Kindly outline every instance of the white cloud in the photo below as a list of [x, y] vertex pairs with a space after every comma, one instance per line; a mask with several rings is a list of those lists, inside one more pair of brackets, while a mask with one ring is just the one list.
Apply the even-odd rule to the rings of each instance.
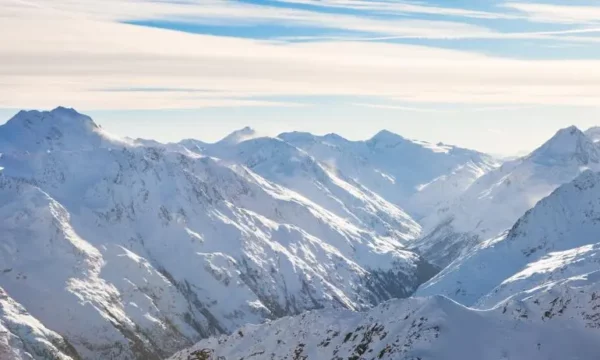
[[311, 5], [315, 6], [335, 8], [342, 8], [367, 11], [389, 14], [426, 14], [431, 15], [454, 16], [470, 18], [491, 19], [513, 19], [520, 18], [516, 15], [508, 14], [496, 12], [480, 11], [457, 8], [430, 6], [420, 4], [412, 2], [390, 1], [352, 0], [278, 0], [283, 3]]
[[[88, 0], [90, 11], [78, 1], [58, 0], [51, 2], [59, 11], [46, 7], [0, 0], [0, 107], [52, 107], [60, 104], [89, 109], [125, 109], [196, 108], [210, 106], [289, 106], [294, 104], [263, 100], [279, 96], [373, 96], [405, 102], [421, 103], [597, 105], [600, 99], [600, 61], [555, 61], [502, 59], [469, 52], [385, 43], [328, 41], [305, 43], [286, 43], [190, 34], [116, 23], [115, 18], [134, 16], [115, 6], [115, 0], [107, 0], [104, 7], [94, 0]], [[159, 14], [162, 3], [156, 3], [142, 11]], [[123, 91], [109, 91], [100, 89], [119, 89]], [[36, 5], [48, 4], [37, 0]]]
[[[331, 29], [341, 33], [350, 31], [372, 35], [353, 36], [349, 35], [304, 37], [313, 40], [356, 40], [361, 41], [407, 39], [500, 39], [560, 40], [576, 42], [596, 42], [600, 39], [592, 37], [559, 37], [555, 35], [590, 33], [595, 29], [572, 29], [553, 32], [499, 32], [483, 26], [457, 21], [429, 20], [412, 19], [399, 16], [387, 20], [368, 16], [348, 15], [243, 3], [238, 1], [212, 0], [161, 1], [141, 0], [54, 0], [50, 3], [46, 0], [0, 0], [10, 5], [12, 3], [13, 11], [3, 11], [7, 15], [32, 11], [33, 9], [44, 10], [49, 16], [82, 17], [92, 20], [117, 21], [156, 20], [176, 21], [192, 25], [211, 25], [230, 26], [233, 22], [237, 26], [261, 24]], [[447, 16], [459, 15], [465, 17], [498, 18], [514, 18], [514, 15], [448, 8], [435, 7], [395, 2], [352, 0], [287, 0], [283, 2], [322, 4], [360, 9], [401, 9], [407, 13], [437, 14]], [[14, 4], [21, 4], [17, 9]], [[280, 40], [291, 40], [285, 37]]]
[[188, 22], [198, 24], [229, 25], [233, 22], [237, 25], [248, 25], [261, 23], [324, 28], [351, 31], [422, 38], [457, 38], [484, 35], [490, 32], [487, 28], [460, 22], [446, 21], [433, 21], [402, 19], [385, 20], [363, 16], [324, 13], [313, 11], [247, 4], [236, 1], [212, 0], [194, 0], [171, 2], [160, 2], [145, 0], [54, 0], [50, 3], [46, 0], [30, 0], [19, 2], [24, 6], [33, 7], [57, 14], [69, 15], [80, 14], [100, 20], [164, 20]]
[[530, 108], [527, 106], [474, 106], [451, 108], [427, 107], [416, 107], [390, 104], [370, 103], [353, 103], [352, 105], [356, 106], [379, 109], [391, 110], [395, 110], [407, 112], [437, 113], [443, 113], [447, 114], [451, 113], [486, 112], [490, 112], [509, 111]]
[[443, 113], [448, 112], [448, 110], [436, 109], [436, 108], [416, 107], [396, 105], [382, 104], [358, 103], [354, 103], [351, 105], [370, 108], [390, 110], [397, 110], [407, 112], [414, 112], [437, 113]]
[[505, 7], [519, 11], [527, 15], [529, 20], [533, 21], [554, 23], [577, 24], [600, 24], [600, 6], [587, 6], [563, 5], [536, 3], [528, 3], [510, 2], [503, 5]]

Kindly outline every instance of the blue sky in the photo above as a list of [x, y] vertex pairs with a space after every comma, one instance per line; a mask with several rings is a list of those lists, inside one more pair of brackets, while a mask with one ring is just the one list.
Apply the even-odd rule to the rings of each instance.
[[533, 148], [559, 128], [573, 124], [584, 128], [600, 122], [600, 4], [590, 1], [514, 1], [268, 0], [153, 0], [0, 0], [0, 115], [6, 120], [16, 109], [70, 106], [94, 116], [97, 122], [116, 134], [170, 141], [191, 137], [213, 141], [246, 124], [269, 136], [292, 129], [320, 133], [336, 132], [353, 139], [367, 138], [384, 127], [406, 136], [434, 142], [443, 141], [495, 153], [511, 154]]

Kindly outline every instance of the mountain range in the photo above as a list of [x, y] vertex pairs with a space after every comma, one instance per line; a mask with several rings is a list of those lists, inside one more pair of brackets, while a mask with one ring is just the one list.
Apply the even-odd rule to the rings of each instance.
[[[129, 358], [160, 359], [207, 336], [231, 332], [240, 326], [318, 308], [366, 309], [390, 298], [410, 296], [418, 286], [436, 273], [435, 269], [403, 244], [418, 237], [421, 228], [405, 212], [369, 191], [353, 186], [327, 171], [308, 156], [270, 173], [270, 179], [285, 179], [299, 173], [299, 186], [320, 180], [314, 194], [306, 196], [260, 175], [250, 161], [281, 161], [279, 145], [291, 152], [279, 139], [245, 145], [259, 148], [239, 163], [186, 150], [172, 151], [166, 146], [150, 146], [111, 135], [87, 117], [71, 109], [59, 108], [49, 112], [22, 111], [0, 128], [0, 232], [2, 236], [0, 251], [0, 284], [8, 302], [22, 318], [1, 319], [8, 332], [8, 342], [20, 341], [25, 349], [36, 346], [58, 358], [70, 355], [62, 350], [64, 343], [84, 359]], [[30, 317], [37, 319], [36, 330], [48, 338], [22, 336], [21, 330]]]
[[0, 359], [164, 359], [181, 350], [173, 359], [528, 359], [586, 359], [598, 349], [600, 296], [597, 269], [600, 197], [600, 155], [595, 128], [584, 132], [574, 127], [563, 129], [528, 156], [504, 162], [474, 150], [413, 140], [383, 130], [367, 141], [351, 141], [333, 133], [323, 136], [294, 132], [265, 138], [250, 128], [240, 129], [214, 144], [192, 139], [166, 144], [152, 140], [117, 137], [75, 110], [60, 107], [51, 111], [21, 111], [0, 128]]
[[258, 326], [246, 326], [234, 334], [205, 340], [173, 356], [171, 360], [208, 359], [417, 359], [471, 359], [475, 360], [516, 359], [595, 359], [600, 350], [600, 265], [598, 236], [600, 232], [600, 174], [587, 169], [573, 181], [561, 186], [539, 202], [516, 222], [508, 232], [479, 244], [465, 255], [459, 257], [435, 277], [419, 288], [413, 298], [389, 301], [365, 312], [333, 311], [314, 311], [301, 316], [283, 319]]
[[600, 350], [598, 335], [600, 300], [583, 294], [598, 294], [598, 276], [594, 276], [592, 284], [571, 284], [556, 288], [523, 301], [511, 301], [499, 308], [484, 311], [470, 309], [441, 296], [392, 300], [363, 313], [340, 310], [310, 312], [300, 316], [282, 319], [259, 326], [247, 326], [230, 335], [205, 340], [173, 356], [170, 360], [223, 359], [381, 359], [389, 360], [420, 359], [443, 360], [447, 359], [484, 360], [509, 359], [525, 360], [536, 359], [594, 359]]
[[420, 221], [423, 228], [423, 236], [411, 246], [433, 263], [443, 268], [481, 242], [492, 237], [509, 228], [528, 210], [534, 206], [538, 201], [547, 196], [559, 186], [572, 180], [586, 170], [600, 171], [600, 148], [576, 126], [559, 130], [551, 139], [527, 156], [510, 161], [480, 177], [460, 195], [440, 206]]

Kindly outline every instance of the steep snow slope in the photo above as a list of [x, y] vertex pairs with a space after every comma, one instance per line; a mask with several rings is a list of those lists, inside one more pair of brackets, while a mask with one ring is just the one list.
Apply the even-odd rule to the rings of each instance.
[[501, 309], [503, 313], [509, 313], [518, 318], [548, 321], [555, 319], [565, 320], [569, 322], [571, 327], [580, 327], [595, 331], [600, 330], [600, 271], [594, 271], [540, 286], [524, 293], [523, 300], [515, 299], [508, 299], [495, 308]]
[[[207, 336], [229, 332], [247, 323], [255, 323], [316, 308], [364, 309], [388, 299], [410, 295], [420, 283], [432, 276], [432, 269], [414, 253], [402, 250], [397, 241], [360, 228], [300, 195], [265, 179], [247, 168], [187, 152], [143, 145], [140, 141], [126, 141], [110, 136], [88, 118], [68, 109], [60, 108], [50, 112], [21, 112], [0, 129], [0, 267], [0, 286], [45, 327], [60, 334], [83, 359], [152, 359], [164, 357]], [[28, 340], [13, 332], [24, 344]]]
[[426, 215], [426, 210], [432, 209], [437, 209], [464, 192], [472, 185], [474, 181], [492, 170], [496, 167], [496, 163], [476, 163], [469, 160], [466, 164], [460, 165], [447, 174], [441, 176], [426, 184], [419, 186], [418, 191], [410, 198], [408, 207], [414, 209], [424, 209]]
[[528, 156], [517, 160], [505, 163], [499, 168], [481, 177], [459, 197], [422, 220], [425, 235], [412, 247], [438, 266], [444, 267], [483, 240], [493, 237], [513, 225], [515, 221], [529, 209], [559, 186], [572, 180], [586, 169], [600, 170], [600, 149], [576, 127], [570, 127], [559, 131], [555, 136]]
[[470, 309], [440, 295], [391, 301], [363, 313], [326, 310], [278, 320], [261, 326], [246, 326], [230, 336], [209, 339], [175, 355], [171, 360], [218, 359], [395, 359], [471, 359], [475, 360], [518, 359], [538, 360], [555, 359], [594, 359], [600, 351], [600, 282], [598, 235], [600, 231], [600, 174], [588, 170], [573, 181], [560, 187], [524, 215], [507, 234], [487, 242], [463, 258], [459, 259], [420, 289], [417, 295], [443, 294], [467, 304], [474, 304], [487, 310]]
[[[37, 187], [2, 176], [0, 188], [0, 213], [3, 245], [0, 251], [0, 262], [3, 267], [0, 281], [7, 292], [29, 310], [31, 314], [48, 327], [64, 336], [72, 343], [83, 358], [132, 358], [137, 354], [151, 359], [166, 355], [195, 339], [199, 338], [198, 331], [210, 327], [199, 311], [188, 319], [198, 322], [198, 329], [194, 329], [185, 320], [190, 311], [187, 299], [176, 291], [174, 286], [152, 267], [136, 255], [108, 239], [103, 246], [95, 247], [81, 237], [73, 226], [71, 214], [59, 203]], [[164, 354], [155, 353], [155, 346], [164, 348]], [[98, 222], [95, 227], [103, 227], [102, 222]], [[118, 235], [106, 234], [111, 237]]]
[[328, 169], [305, 152], [279, 139], [264, 137], [245, 140], [250, 134], [248, 129], [241, 129], [216, 144], [206, 144], [201, 147], [193, 145], [190, 150], [227, 160], [237, 164], [242, 164], [266, 179], [294, 191], [327, 210], [339, 216], [365, 231], [373, 231], [379, 236], [385, 237], [401, 246], [406, 242], [416, 239], [420, 234], [420, 226], [402, 210], [355, 182], [347, 178], [335, 169]]
[[[334, 134], [319, 136], [297, 132], [280, 134], [279, 138], [305, 151], [322, 163], [327, 164], [391, 202], [404, 208], [417, 219], [426, 215], [437, 201], [450, 200], [480, 176], [498, 165], [491, 157], [478, 152], [442, 144], [436, 145], [424, 142], [409, 140], [388, 131], [383, 131], [366, 141], [350, 141]], [[474, 171], [463, 171], [460, 176], [449, 175], [461, 168], [472, 168]], [[425, 186], [437, 180], [438, 185], [448, 180], [451, 185]], [[426, 194], [419, 194], [422, 190]]]
[[54, 360], [71, 360], [78, 359], [76, 352], [60, 335], [46, 328], [36, 319], [31, 316], [21, 305], [16, 302], [0, 287], [0, 359], [13, 360], [43, 359]]
[[485, 242], [466, 255], [458, 259], [434, 278], [420, 288], [416, 294], [423, 296], [434, 294], [443, 294], [464, 304], [487, 308], [495, 306], [509, 298], [514, 299], [526, 298], [537, 292], [542, 292], [557, 284], [579, 278], [598, 271], [600, 240], [600, 174], [590, 171], [586, 171], [571, 183], [563, 185], [525, 214], [512, 228], [509, 232], [497, 238]]
[[600, 140], [600, 127], [592, 127], [585, 131], [585, 134], [595, 143], [599, 142]]
[[592, 359], [600, 352], [600, 334], [597, 329], [589, 329], [598, 326], [600, 299], [592, 299], [578, 289], [563, 287], [556, 290], [554, 301], [550, 301], [545, 297], [530, 299], [526, 302], [511, 302], [500, 308], [488, 311], [477, 311], [466, 308], [443, 297], [413, 298], [388, 302], [364, 313], [357, 313], [346, 311], [318, 311], [291, 318], [282, 319], [260, 326], [246, 326], [230, 336], [205, 340], [191, 348], [175, 355], [171, 360], [222, 359], [302, 359], [310, 360], [359, 359], [422, 359], [441, 360], [445, 359], [486, 360], [509, 359], [537, 360], [558, 359]]

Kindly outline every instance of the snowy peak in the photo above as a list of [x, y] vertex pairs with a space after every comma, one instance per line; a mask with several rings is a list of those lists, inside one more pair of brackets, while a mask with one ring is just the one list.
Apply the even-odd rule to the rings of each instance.
[[596, 163], [600, 162], [600, 152], [598, 147], [588, 136], [575, 126], [571, 126], [560, 130], [549, 140], [531, 154], [529, 158], [538, 163], [547, 164], [565, 163], [574, 160], [578, 162], [582, 165], [586, 165], [590, 163]]
[[181, 147], [181, 146], [189, 150], [190, 151], [199, 153], [203, 154], [202, 153], [211, 145], [206, 143], [199, 140], [193, 139], [184, 139], [177, 143], [169, 144], [173, 147]]
[[56, 150], [80, 150], [100, 147], [104, 144], [118, 142], [125, 144], [125, 140], [118, 139], [104, 131], [89, 117], [79, 113], [75, 109], [59, 107], [51, 111], [20, 111], [4, 125], [0, 127], [0, 151], [28, 151], [32, 152]]
[[87, 127], [90, 126], [94, 128], [100, 127], [88, 116], [78, 112], [73, 108], [69, 108], [60, 106], [50, 111], [50, 113], [56, 118], [62, 119], [66, 121], [79, 122], [85, 123]]
[[367, 141], [370, 146], [377, 147], [392, 147], [406, 140], [406, 139], [399, 135], [391, 132], [387, 130], [382, 130], [372, 137], [371, 139]]
[[[235, 144], [222, 145], [218, 144], [206, 146], [203, 150], [186, 145], [191, 151], [221, 159], [231, 163], [243, 165], [258, 175], [298, 194], [366, 231], [373, 232], [392, 241], [404, 241], [413, 240], [419, 233], [420, 227], [412, 218], [401, 209], [383, 199], [346, 176], [342, 173], [319, 162], [306, 152], [279, 138], [265, 137], [258, 137]], [[335, 143], [335, 137], [347, 141], [334, 134], [328, 142]], [[327, 134], [324, 139], [330, 139]]]
[[335, 133], [329, 133], [324, 136], [324, 139], [330, 142], [335, 143], [345, 143], [349, 141], [345, 138]]
[[22, 110], [7, 122], [7, 125], [20, 126], [27, 128], [31, 128], [44, 126], [52, 126], [63, 127], [68, 126], [91, 130], [99, 128], [99, 126], [89, 117], [78, 112], [74, 108], [58, 107], [50, 111], [40, 111], [34, 110], [28, 111]]
[[585, 131], [586, 136], [587, 136], [595, 143], [596, 143], [600, 142], [600, 126], [594, 126], [596, 127], [592, 127]]
[[589, 273], [598, 271], [598, 235], [600, 228], [600, 174], [588, 169], [571, 182], [559, 187], [523, 215], [508, 232], [496, 238], [483, 242], [471, 252], [456, 260], [433, 279], [419, 289], [417, 295], [426, 296], [437, 294], [445, 295], [465, 305], [486, 308], [494, 307], [507, 299], [522, 299], [530, 297], [533, 292], [542, 292], [550, 287], [570, 279], [579, 279]]
[[[590, 233], [595, 240], [598, 224], [597, 215], [600, 210], [597, 204], [600, 203], [600, 194], [598, 186], [600, 182], [600, 174], [587, 169], [571, 182], [561, 186], [548, 196], [540, 201], [522, 217], [516, 223], [511, 229], [507, 236], [510, 240], [520, 238], [531, 240], [528, 234], [535, 233], [544, 233], [539, 238], [544, 239], [544, 244], [550, 244], [547, 250], [562, 250], [578, 246], [589, 244], [592, 239], [589, 239]], [[562, 234], [564, 229], [568, 229], [572, 233], [577, 233], [577, 236], [562, 237], [553, 235], [560, 233]], [[543, 250], [535, 240], [531, 247], [536, 251]], [[582, 231], [588, 226], [592, 229], [586, 233]], [[530, 257], [534, 252], [524, 251]], [[551, 239], [556, 241], [553, 243], [549, 243]], [[522, 247], [524, 240], [520, 240]]]
[[[387, 130], [382, 130], [370, 139], [365, 141], [355, 141], [347, 140], [337, 135], [318, 136], [307, 133], [295, 132], [279, 134], [279, 138], [303, 150], [318, 161], [331, 167], [392, 203], [406, 209], [412, 216], [421, 217], [433, 210], [430, 206], [439, 202], [434, 197], [441, 193], [444, 201], [451, 199], [458, 195], [460, 189], [465, 189], [484, 173], [497, 166], [493, 157], [475, 151], [452, 146], [408, 139]], [[444, 186], [446, 176], [468, 163], [472, 163], [483, 171], [464, 173], [459, 177], [452, 175], [450, 181], [457, 186]], [[424, 185], [437, 181], [442, 191], [429, 191], [425, 194], [420, 193]]]
[[256, 131], [252, 128], [247, 126], [239, 130], [233, 132], [218, 142], [220, 144], [234, 145], [250, 139], [254, 138], [258, 136]]
[[415, 246], [421, 254], [437, 265], [444, 266], [468, 251], [482, 241], [493, 237], [512, 226], [517, 219], [540, 200], [547, 196], [558, 187], [573, 180], [582, 172], [588, 169], [600, 171], [600, 148], [577, 127], [572, 126], [560, 130], [539, 148], [526, 157], [505, 163], [500, 167], [482, 176], [457, 198], [450, 203], [438, 205], [437, 211], [432, 212], [421, 222], [426, 234]]
[[277, 138], [265, 137], [261, 137], [259, 138], [253, 138], [242, 142], [236, 147], [237, 155], [247, 161], [252, 162], [249, 164], [245, 164], [252, 168], [256, 165], [268, 160], [275, 158], [283, 162], [298, 162], [302, 159], [306, 159], [310, 156], [297, 148]]
[[[365, 142], [372, 149], [380, 150], [398, 147], [403, 151], [407, 149], [415, 149], [412, 151], [420, 151], [431, 154], [447, 154], [456, 149], [455, 147], [441, 143], [441, 142], [435, 144], [424, 141], [409, 139], [402, 137], [402, 136], [387, 130], [382, 130], [370, 139]], [[460, 149], [474, 154], [477, 152], [464, 149]]]
[[[161, 359], [205, 337], [233, 331], [242, 326], [318, 308], [366, 309], [391, 298], [408, 296], [436, 272], [419, 255], [403, 250], [402, 240], [416, 238], [420, 227], [398, 208], [326, 168], [307, 153], [279, 139], [263, 137], [234, 144], [208, 144], [201, 157], [182, 146], [128, 139], [129, 146], [110, 146], [115, 143], [89, 119], [65, 108], [50, 112], [24, 112], [0, 129], [0, 257], [0, 287], [41, 323], [39, 333], [50, 329], [74, 346], [80, 359]], [[0, 360], [5, 331], [1, 326], [28, 321], [4, 321], [0, 298]], [[251, 129], [242, 129], [228, 138], [236, 142], [255, 133]], [[8, 330], [29, 347], [28, 327], [22, 331]]]
[[318, 136], [308, 132], [294, 131], [290, 132], [285, 132], [278, 135], [277, 138], [278, 138], [297, 147], [302, 148], [305, 150], [307, 149], [305, 148], [318, 143], [325, 137]]

